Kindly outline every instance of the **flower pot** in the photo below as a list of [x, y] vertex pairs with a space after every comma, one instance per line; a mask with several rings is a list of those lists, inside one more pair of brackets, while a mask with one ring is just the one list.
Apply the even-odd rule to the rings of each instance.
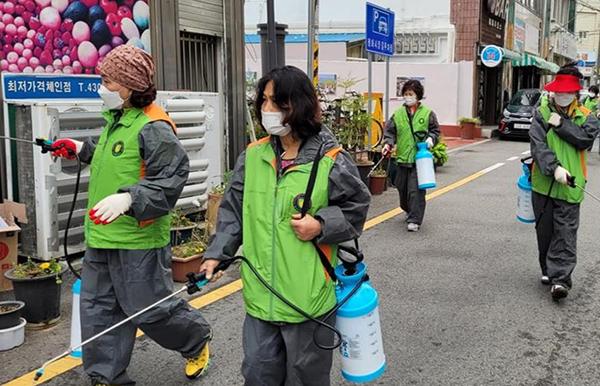
[[358, 169], [360, 176], [360, 177], [364, 184], [368, 187], [370, 178], [369, 174], [374, 165], [373, 161], [368, 163], [357, 163], [356, 165]]
[[64, 265], [60, 273], [46, 276], [31, 278], [18, 278], [13, 276], [14, 268], [5, 272], [5, 277], [12, 281], [16, 300], [26, 303], [22, 311], [22, 315], [32, 327], [46, 328], [56, 324], [60, 319], [61, 288], [61, 284], [57, 282], [57, 277], [60, 279], [67, 269]]
[[465, 123], [461, 123], [461, 139], [468, 139], [470, 140], [475, 138], [475, 123], [469, 122], [463, 122]]
[[185, 227], [171, 228], [171, 246], [176, 246], [186, 242], [189, 242], [192, 236], [193, 232], [196, 227], [195, 223], [194, 225], [187, 226]]
[[222, 198], [222, 195], [213, 193], [209, 193], [207, 205], [206, 216], [206, 231], [211, 236], [215, 234], [216, 230], [216, 224], [218, 216], [218, 213]]
[[20, 322], [22, 311], [25, 305], [23, 302], [17, 301], [5, 301], [0, 303], [0, 330], [7, 329], [17, 326], [21, 323]]
[[25, 335], [25, 327], [27, 323], [24, 318], [20, 318], [18, 325], [7, 329], [0, 329], [0, 351], [5, 351], [19, 346], [23, 344]]
[[386, 181], [387, 183], [387, 175], [383, 175], [385, 176], [371, 176], [370, 180], [369, 189], [372, 195], [381, 195], [385, 189]]
[[172, 273], [174, 281], [179, 282], [187, 282], [188, 280], [186, 276], [189, 272], [198, 273], [200, 268], [204, 254], [200, 254], [192, 256], [186, 258], [182, 258], [173, 256], [172, 259]]

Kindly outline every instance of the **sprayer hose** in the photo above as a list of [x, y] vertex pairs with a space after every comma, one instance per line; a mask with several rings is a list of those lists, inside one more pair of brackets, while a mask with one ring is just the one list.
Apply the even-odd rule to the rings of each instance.
[[76, 182], [74, 192], [73, 199], [67, 220], [64, 238], [64, 243], [63, 243], [65, 259], [70, 270], [77, 279], [81, 279], [80, 275], [74, 268], [72, 264], [72, 259], [68, 252], [68, 235], [73, 215], [76, 205], [79, 191], [82, 165], [81, 167], [81, 160], [78, 154], [75, 155], [77, 162], [77, 169]]
[[[317, 324], [313, 333], [313, 340], [316, 346], [324, 350], [333, 350], [339, 348], [342, 343], [342, 333], [335, 327], [325, 322], [338, 311], [358, 290], [363, 283], [369, 280], [368, 274], [364, 275], [351, 292], [320, 320], [314, 317], [301, 309], [283, 296], [275, 289], [262, 277], [254, 266], [244, 256], [237, 256], [229, 260], [232, 262], [238, 260], [245, 262], [256, 277], [271, 293], [288, 306], [307, 319]], [[338, 337], [337, 342], [330, 346], [320, 344], [317, 339], [316, 335], [321, 326], [333, 332]]]

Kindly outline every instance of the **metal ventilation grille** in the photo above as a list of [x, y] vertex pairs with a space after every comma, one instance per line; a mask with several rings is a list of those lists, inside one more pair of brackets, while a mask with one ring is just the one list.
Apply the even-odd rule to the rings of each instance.
[[200, 34], [180, 31], [181, 57], [182, 88], [186, 90], [195, 91], [214, 92], [218, 92], [218, 39], [217, 37]]

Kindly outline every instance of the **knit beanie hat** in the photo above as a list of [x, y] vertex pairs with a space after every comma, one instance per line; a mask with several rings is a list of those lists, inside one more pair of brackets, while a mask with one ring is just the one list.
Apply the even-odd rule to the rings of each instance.
[[102, 61], [98, 66], [98, 70], [100, 74], [121, 85], [131, 90], [141, 92], [145, 91], [153, 85], [154, 71], [155, 71], [152, 57], [143, 50], [130, 45], [120, 45], [111, 51]]

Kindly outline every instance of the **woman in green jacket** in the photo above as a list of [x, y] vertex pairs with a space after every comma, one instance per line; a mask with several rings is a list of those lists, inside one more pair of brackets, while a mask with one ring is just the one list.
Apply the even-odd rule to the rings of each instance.
[[551, 297], [556, 300], [566, 298], [572, 286], [571, 274], [575, 268], [577, 259], [577, 237], [580, 215], [580, 205], [584, 197], [583, 191], [570, 185], [572, 179], [577, 186], [585, 187], [587, 182], [587, 150], [593, 143], [599, 131], [598, 119], [588, 108], [579, 105], [577, 96], [582, 88], [580, 84], [581, 74], [574, 65], [566, 65], [559, 71], [554, 81], [544, 86], [545, 90], [555, 93], [548, 104], [540, 106], [535, 112], [530, 131], [531, 152], [534, 162], [532, 177], [533, 204], [536, 220], [536, 230], [539, 254], [539, 261], [542, 273], [541, 282], [546, 285], [551, 285]]
[[425, 198], [426, 190], [419, 190], [415, 160], [418, 142], [426, 142], [428, 148], [433, 147], [438, 141], [440, 134], [438, 121], [434, 112], [426, 106], [421, 103], [424, 95], [424, 88], [418, 80], [410, 80], [402, 87], [402, 94], [404, 98], [404, 105], [395, 111], [392, 117], [387, 121], [384, 136], [384, 146], [381, 154], [386, 157], [390, 155], [395, 145], [396, 149], [395, 160], [396, 164], [395, 179], [394, 183], [398, 190], [400, 198], [400, 206], [406, 214], [407, 230], [414, 233], [419, 230], [423, 221], [426, 203]]
[[[285, 66], [271, 71], [259, 81], [255, 109], [256, 115], [269, 136], [250, 145], [239, 157], [219, 211], [216, 234], [205, 254], [205, 261], [201, 268], [211, 278], [219, 260], [232, 258], [242, 243], [244, 255], [279, 293], [312, 317], [321, 318], [336, 306], [334, 284], [322, 265], [313, 240], [334, 266], [337, 262], [337, 244], [358, 238], [363, 228], [371, 197], [351, 157], [340, 148], [330, 131], [321, 125], [321, 113], [315, 88], [305, 73], [295, 67]], [[246, 265], [242, 263], [243, 294], [246, 312], [243, 333], [244, 358], [242, 368], [246, 386], [273, 385], [300, 386], [328, 386], [333, 353], [319, 348], [313, 340], [314, 323], [284, 304], [263, 286]], [[320, 148], [322, 154], [308, 213], [303, 219], [300, 214], [313, 162]], [[332, 331], [321, 329], [318, 341], [323, 345], [332, 345], [334, 337]], [[327, 323], [335, 324], [331, 317]]]
[[[103, 79], [99, 92], [105, 106], [104, 117], [107, 123], [97, 143], [91, 139], [81, 142], [70, 139], [62, 139], [55, 142], [55, 156], [74, 158], [74, 153], [78, 153], [82, 162], [91, 164], [88, 197], [89, 216], [85, 218], [86, 251], [82, 269], [81, 310], [82, 339], [86, 340], [172, 293], [172, 286], [169, 212], [175, 205], [186, 183], [189, 172], [189, 162], [187, 154], [176, 136], [176, 127], [165, 111], [153, 103], [157, 94], [153, 81], [154, 69], [152, 58], [142, 50], [127, 44], [116, 48], [108, 54], [98, 68]], [[197, 378], [205, 372], [209, 358], [210, 327], [198, 310], [191, 307], [182, 299], [174, 298], [141, 315], [121, 328], [106, 334], [83, 347], [83, 364], [94, 385], [131, 385], [135, 384], [127, 372], [138, 328], [163, 347], [177, 351], [187, 359], [185, 371], [189, 379]]]

